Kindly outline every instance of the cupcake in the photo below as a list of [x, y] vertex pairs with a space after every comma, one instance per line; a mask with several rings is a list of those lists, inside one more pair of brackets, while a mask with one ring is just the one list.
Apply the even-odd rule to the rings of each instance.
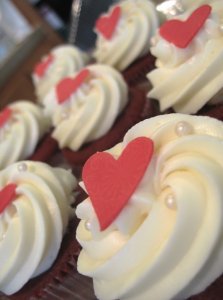
[[48, 55], [44, 56], [40, 62], [35, 65], [32, 76], [33, 82], [37, 97], [37, 100], [41, 103], [43, 99], [52, 87], [62, 79], [63, 77], [68, 76], [79, 70], [83, 67], [88, 63], [89, 59], [88, 55], [83, 52], [77, 48], [73, 46], [69, 45], [61, 45], [51, 50], [51, 51]]
[[161, 300], [180, 299], [199, 299], [206, 300], [222, 298], [222, 289], [217, 295], [215, 290], [216, 284], [212, 284], [223, 272], [223, 242], [222, 238], [223, 230], [223, 160], [222, 156], [223, 148], [223, 123], [213, 118], [201, 116], [193, 116], [175, 113], [156, 117], [140, 122], [128, 131], [123, 141], [108, 151], [95, 154], [86, 162], [83, 169], [81, 186], [87, 191], [89, 197], [77, 206], [76, 213], [81, 220], [77, 229], [77, 239], [83, 248], [79, 256], [77, 264], [80, 273], [93, 278], [94, 289], [97, 299], [104, 300], [124, 299], [133, 300], [157, 299]]
[[175, 112], [191, 114], [195, 114], [203, 107], [207, 104], [216, 104], [222, 102], [223, 86], [223, 76], [222, 72], [223, 64], [223, 32], [217, 15], [209, 5], [203, 5], [195, 10], [192, 14], [179, 16], [178, 19], [168, 21], [161, 26], [153, 40], [153, 45], [151, 49], [152, 54], [156, 57], [156, 69], [150, 72], [147, 76], [153, 87], [148, 93], [148, 97], [158, 100], [161, 112], [164, 112], [171, 107]]
[[155, 6], [151, 1], [145, 0], [125, 0], [110, 8], [107, 14], [100, 16], [95, 25], [95, 31], [97, 35], [95, 50], [93, 55], [97, 62], [110, 65], [120, 71], [124, 71], [124, 75], [127, 81], [131, 83], [131, 84], [136, 83], [141, 79], [145, 77], [145, 75], [150, 69], [154, 67], [154, 58], [149, 54], [150, 44], [150, 38], [154, 35], [155, 31], [159, 25], [159, 17], [156, 11]]
[[[146, 105], [146, 101], [144, 93], [134, 90], [128, 92], [128, 88], [121, 74], [110, 66], [104, 65], [97, 64], [89, 66], [73, 76], [64, 78], [50, 92], [45, 98], [43, 103], [45, 114], [51, 116], [53, 125], [52, 138], [56, 140], [60, 148], [67, 159], [72, 165], [82, 165], [90, 155], [97, 151], [101, 151], [113, 146], [122, 138], [127, 130], [141, 119], [145, 113]], [[153, 115], [153, 109], [152, 106], [148, 114]]]
[[[0, 145], [1, 143], [0, 152], [0, 169], [2, 169], [8, 165], [17, 161], [29, 158], [36, 150], [41, 142], [44, 138], [44, 136], [48, 131], [50, 127], [50, 122], [49, 118], [44, 115], [42, 109], [36, 105], [28, 101], [19, 100], [19, 101], [12, 103], [3, 109], [0, 113]], [[39, 157], [40, 160], [48, 157], [45, 154]]]
[[[0, 268], [0, 291], [6, 295], [13, 295], [12, 299], [30, 299], [37, 296], [44, 295], [48, 285], [53, 284], [54, 270], [58, 268], [57, 259], [61, 247], [63, 236], [67, 235], [69, 221], [74, 214], [72, 204], [74, 201], [73, 191], [76, 186], [76, 180], [70, 172], [60, 168], [53, 168], [42, 162], [24, 161], [10, 165], [0, 172], [0, 195], [1, 199], [0, 212], [0, 251], [1, 255]], [[41, 274], [48, 279], [42, 285], [42, 290], [36, 289], [38, 285], [38, 281], [42, 279]], [[69, 251], [76, 249], [72, 247], [71, 249], [67, 248], [66, 252], [67, 260], [69, 257]], [[37, 281], [29, 279], [38, 277]], [[51, 282], [49, 279], [49, 274], [51, 275]], [[73, 232], [69, 238], [72, 239]], [[63, 266], [60, 267], [62, 271]]]

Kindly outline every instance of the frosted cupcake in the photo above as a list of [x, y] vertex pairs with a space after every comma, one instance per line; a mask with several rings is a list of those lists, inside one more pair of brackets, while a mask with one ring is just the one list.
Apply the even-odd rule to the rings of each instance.
[[[157, 299], [161, 300], [180, 299], [186, 299], [203, 291], [217, 279], [223, 272], [223, 243], [222, 239], [223, 229], [223, 187], [223, 123], [213, 118], [180, 114], [170, 114], [145, 120], [130, 129], [122, 142], [108, 151], [95, 154], [86, 163], [83, 169], [83, 181], [81, 185], [87, 192], [89, 197], [77, 207], [76, 213], [81, 220], [77, 229], [77, 239], [83, 248], [78, 259], [78, 271], [82, 274], [93, 278], [94, 288], [96, 297], [101, 300], [128, 299], [134, 300]], [[222, 295], [221, 290], [217, 295], [212, 286], [197, 299], [220, 299]]]
[[[70, 172], [60, 168], [53, 168], [41, 162], [23, 161], [11, 165], [0, 172], [0, 246], [1, 259], [0, 266], [0, 291], [7, 295], [11, 295], [21, 291], [25, 297], [21, 299], [31, 299], [26, 294], [26, 283], [32, 278], [36, 277], [50, 269], [51, 275], [53, 279], [54, 263], [59, 253], [63, 237], [67, 233], [68, 223], [74, 212], [71, 206], [74, 201], [73, 191], [76, 186], [76, 180]], [[32, 297], [37, 296], [37, 292], [43, 295], [44, 291], [35, 291], [35, 285], [33, 285]], [[46, 289], [49, 282], [45, 286]]]
[[49, 54], [43, 57], [42, 59], [34, 68], [32, 76], [37, 98], [41, 103], [43, 99], [52, 87], [62, 79], [63, 77], [68, 76], [79, 70], [83, 67], [88, 63], [89, 59], [88, 55], [83, 52], [77, 48], [73, 46], [69, 45], [61, 45], [51, 50]]
[[[151, 1], [145, 0], [127, 0], [119, 2], [119, 4], [111, 7], [106, 15], [103, 15], [96, 21], [95, 30], [97, 37], [94, 55], [97, 62], [112, 66], [120, 71], [127, 70], [124, 74], [127, 80], [131, 83], [137, 80], [150, 70], [154, 65], [153, 57], [149, 55], [150, 43], [150, 39], [154, 34], [160, 22], [154, 5]], [[136, 60], [144, 56], [143, 60], [138, 61]]]
[[91, 155], [97, 151], [106, 149], [108, 145], [113, 146], [122, 138], [127, 129], [139, 121], [142, 117], [144, 112], [146, 100], [143, 93], [134, 90], [129, 93], [127, 86], [121, 74], [110, 66], [105, 65], [95, 64], [87, 67], [71, 77], [64, 78], [51, 91], [44, 100], [45, 113], [51, 117], [53, 126], [52, 136], [58, 143], [60, 149], [62, 149], [64, 154], [71, 164], [81, 164]]
[[192, 114], [196, 113], [207, 104], [214, 104], [222, 102], [222, 98], [223, 76], [222, 72], [223, 64], [223, 32], [217, 15], [212, 10], [211, 6], [207, 5], [203, 5], [194, 11], [190, 16], [186, 15], [179, 16], [179, 20], [172, 20], [168, 21], [162, 25], [153, 40], [153, 45], [151, 49], [152, 54], [157, 57], [156, 64], [157, 68], [151, 72], [147, 76], [153, 87], [148, 94], [148, 97], [158, 100], [161, 112], [164, 112], [171, 107], [176, 112]]
[[[40, 142], [45, 134], [49, 131], [50, 125], [50, 119], [45, 116], [41, 108], [31, 102], [25, 101], [20, 100], [9, 105], [4, 109], [0, 113], [0, 170], [8, 165], [17, 161], [29, 158], [36, 150]], [[41, 159], [42, 157], [38, 157]]]

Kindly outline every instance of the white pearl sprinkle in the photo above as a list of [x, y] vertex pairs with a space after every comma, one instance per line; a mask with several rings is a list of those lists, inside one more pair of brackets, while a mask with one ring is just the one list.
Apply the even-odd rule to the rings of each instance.
[[85, 221], [85, 229], [89, 231], [90, 231], [91, 227], [91, 225], [90, 221]]
[[188, 123], [184, 121], [182, 121], [176, 124], [176, 126], [175, 131], [178, 136], [182, 136], [191, 134], [193, 131], [193, 130], [192, 126]]
[[223, 31], [223, 25], [220, 25], [220, 30]]
[[17, 168], [18, 168], [18, 171], [21, 172], [27, 171], [28, 167], [26, 163], [20, 163]]
[[166, 196], [165, 201], [166, 206], [170, 209], [176, 209], [176, 200], [174, 195], [172, 194], [170, 194]]
[[69, 113], [64, 111], [64, 113], [63, 111], [61, 115], [62, 119], [67, 119], [69, 117]]

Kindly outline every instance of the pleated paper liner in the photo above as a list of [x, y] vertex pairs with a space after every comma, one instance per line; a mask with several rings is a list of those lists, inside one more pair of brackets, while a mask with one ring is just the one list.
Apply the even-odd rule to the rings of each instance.
[[[75, 283], [69, 287], [70, 282], [72, 278], [76, 278], [77, 280], [76, 262], [80, 249], [80, 247], [75, 238], [76, 232], [76, 228], [79, 221], [74, 215], [69, 223], [69, 225], [63, 239], [60, 250], [58, 254], [57, 258], [51, 268], [44, 273], [35, 278], [30, 280], [21, 290], [13, 295], [9, 296], [4, 295], [0, 293], [0, 299], [20, 300], [37, 299], [60, 299], [62, 300], [70, 298], [71, 290], [77, 293], [78, 287], [78, 283], [75, 287]], [[76, 205], [86, 198], [86, 194], [78, 189], [77, 192], [78, 193], [76, 201], [73, 205]], [[84, 282], [87, 282], [86, 278], [82, 278]], [[52, 298], [53, 293], [57, 295]], [[80, 282], [80, 287], [82, 284]]]
[[146, 75], [155, 68], [155, 57], [151, 55], [153, 54], [148, 53], [145, 57], [144, 55], [143, 57], [138, 59], [134, 62], [125, 70], [122, 73], [126, 81], [130, 87], [136, 86], [140, 84], [146, 80]]

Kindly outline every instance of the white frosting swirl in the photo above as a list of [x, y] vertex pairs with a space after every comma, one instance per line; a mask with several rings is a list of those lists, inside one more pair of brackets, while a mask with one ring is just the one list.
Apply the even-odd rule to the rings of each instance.
[[[37, 98], [41, 103], [43, 99], [52, 87], [62, 79], [63, 77], [68, 76], [79, 70], [83, 67], [88, 63], [89, 59], [88, 55], [83, 52], [77, 48], [73, 46], [69, 45], [62, 45], [55, 48], [49, 53], [53, 55], [53, 60], [42, 77], [38, 77], [34, 72], [33, 75], [33, 82], [35, 87]], [[45, 58], [44, 56], [42, 62]]]
[[[157, 57], [156, 64], [158, 68], [154, 70], [147, 75], [153, 86], [147, 96], [158, 100], [160, 105], [160, 110], [164, 111], [172, 106], [176, 112], [187, 113], [195, 113], [214, 97], [218, 93], [222, 90], [223, 84], [223, 76], [222, 72], [223, 64], [223, 34], [217, 16], [213, 13], [206, 21], [204, 25], [197, 34], [187, 48], [181, 49], [163, 39], [158, 33], [153, 39], [153, 46], [151, 49], [152, 54]], [[188, 15], [179, 17], [184, 20], [187, 19]]]
[[[149, 52], [150, 44], [150, 38], [154, 35], [155, 31], [159, 25], [159, 20], [153, 3], [147, 0], [125, 0], [118, 3], [121, 9], [121, 16], [114, 33], [111, 39], [106, 39], [100, 32], [96, 31], [97, 35], [96, 48], [94, 56], [99, 63], [104, 63], [112, 66], [121, 71], [125, 69], [134, 61], [138, 58], [143, 56]], [[108, 13], [110, 14], [113, 9], [112, 6]]]
[[4, 126], [0, 127], [0, 169], [1, 169], [12, 163], [16, 162], [16, 161], [28, 158], [34, 151], [38, 143], [44, 134], [49, 130], [50, 126], [50, 122], [49, 118], [45, 116], [41, 108], [31, 102], [25, 101], [20, 100], [7, 106], [12, 110], [11, 116]]
[[8, 205], [0, 215], [0, 290], [4, 293], [9, 295], [14, 293], [21, 289], [28, 280], [42, 273], [50, 268], [57, 256], [61, 243], [64, 232], [65, 233], [69, 218], [73, 213], [71, 205], [74, 200], [72, 192], [76, 185], [76, 180], [70, 172], [60, 168], [53, 168], [44, 163], [27, 161], [23, 161], [12, 165], [0, 172], [0, 190], [10, 183], [14, 183], [17, 185], [16, 192], [16, 199]]
[[215, 13], [218, 14], [218, 15], [220, 19], [222, 25], [223, 23], [223, 2], [220, 0], [197, 0], [196, 2], [193, 0], [181, 0], [182, 5], [183, 9], [184, 9], [191, 12], [192, 11], [196, 8], [202, 5], [206, 4], [210, 5]]
[[96, 139], [107, 133], [112, 126], [120, 112], [123, 110], [128, 100], [128, 93], [127, 86], [121, 74], [111, 67], [104, 65], [91, 65], [87, 68], [90, 72], [89, 79], [85, 82], [71, 95], [69, 99], [61, 104], [58, 104], [57, 99], [56, 90], [55, 88], [48, 94], [43, 103], [47, 115], [51, 115], [54, 128], [52, 135], [58, 142], [60, 148], [68, 147], [73, 150], [77, 150], [85, 143]]
[[181, 114], [170, 114], [149, 119], [137, 124], [126, 135], [123, 142], [108, 151], [115, 157], [119, 157], [126, 145], [137, 137], [144, 136], [151, 138], [154, 142], [155, 148], [153, 158], [136, 190], [123, 210], [110, 226], [104, 231], [100, 232], [97, 219], [89, 198], [82, 203], [78, 205], [76, 212], [78, 217], [82, 219], [77, 230], [77, 239], [83, 248], [78, 259], [78, 268], [79, 272], [93, 278], [95, 292], [98, 299], [105, 300], [121, 299], [136, 300], [155, 299], [159, 300], [184, 299], [201, 292], [223, 272], [223, 242], [222, 238], [223, 228], [223, 162], [222, 154], [223, 148], [223, 126], [222, 122], [208, 117], [192, 116]]

